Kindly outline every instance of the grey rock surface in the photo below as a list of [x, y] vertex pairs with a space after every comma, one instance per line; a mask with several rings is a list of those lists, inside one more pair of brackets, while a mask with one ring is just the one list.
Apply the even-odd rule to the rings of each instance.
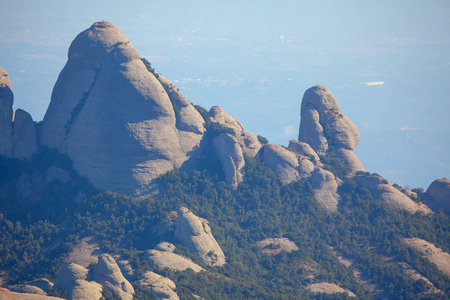
[[337, 211], [337, 206], [340, 198], [337, 192], [338, 182], [335, 177], [332, 173], [319, 167], [317, 167], [312, 173], [311, 180], [314, 196], [321, 206], [331, 213]]
[[262, 146], [256, 135], [245, 130], [242, 124], [234, 117], [224, 112], [222, 108], [218, 106], [213, 106], [209, 112], [211, 120], [210, 130], [214, 131], [216, 135], [213, 139], [213, 146], [215, 150], [215, 154], [222, 165], [225, 181], [232, 189], [236, 189], [238, 184], [243, 180], [242, 170], [245, 164], [244, 154], [249, 156], [254, 157]]
[[[332, 93], [325, 86], [314, 86], [306, 91], [302, 99], [301, 112], [301, 120], [298, 140], [308, 144], [320, 155], [326, 155], [329, 148], [330, 142], [336, 150], [338, 156], [348, 164], [353, 172], [359, 171], [363, 171], [362, 165], [352, 151], [353, 151], [359, 142], [360, 138], [358, 130], [351, 120], [342, 113], [336, 100]], [[326, 129], [332, 137], [327, 141]]]
[[73, 160], [75, 169], [82, 175], [88, 178], [96, 188], [141, 197], [151, 194], [157, 187], [153, 179], [173, 168], [181, 168], [198, 147], [203, 136], [202, 117], [189, 103], [176, 95], [171, 96], [180, 109], [176, 109], [164, 87], [158, 79], [146, 69], [137, 52], [119, 29], [110, 23], [103, 21], [94, 23], [90, 28], [79, 34], [71, 44], [67, 62], [60, 74], [54, 88], [51, 101], [38, 134], [41, 143], [67, 154]]
[[337, 285], [333, 283], [323, 282], [319, 282], [317, 283], [309, 284], [307, 287], [308, 290], [314, 293], [323, 293], [328, 294], [343, 293], [347, 293], [349, 297], [352, 297], [356, 298], [356, 295], [352, 292]]
[[369, 175], [362, 173], [353, 176], [352, 178], [355, 182], [371, 191], [373, 197], [378, 198], [384, 201], [391, 207], [395, 209], [399, 209], [406, 210], [412, 213], [414, 213], [418, 211], [424, 213], [430, 213], [431, 211], [427, 206], [421, 203], [417, 203], [400, 191], [391, 185], [387, 180], [382, 177], [378, 175]]
[[15, 112], [14, 119], [13, 141], [12, 152], [12, 157], [20, 159], [30, 159], [33, 154], [37, 153], [38, 149], [35, 126], [33, 121], [31, 115], [25, 111], [21, 109], [17, 109]]
[[148, 250], [142, 256], [143, 260], [147, 261], [150, 267], [155, 268], [163, 269], [168, 268], [177, 271], [183, 271], [187, 269], [191, 269], [195, 272], [199, 272], [205, 269], [201, 267], [190, 260], [178, 254], [167, 251], [152, 250]]
[[0, 287], [0, 299], [5, 300], [62, 300], [63, 298], [54, 297], [43, 295], [30, 294], [26, 293], [21, 293], [10, 291], [9, 289], [2, 287]]
[[80, 279], [76, 279], [75, 283], [73, 288], [69, 294], [69, 300], [97, 300], [102, 298], [103, 297], [102, 292], [102, 286], [98, 283], [94, 281], [88, 281]]
[[89, 271], [85, 268], [74, 263], [64, 264], [59, 272], [55, 282], [55, 287], [67, 292], [69, 300], [84, 300], [82, 299], [97, 300], [102, 297], [102, 287], [99, 283], [92, 281], [88, 281], [89, 277]]
[[158, 299], [178, 300], [179, 298], [176, 292], [175, 293], [176, 286], [174, 282], [168, 278], [155, 273], [148, 270], [143, 276], [143, 277], [139, 282], [140, 285], [146, 287], [150, 289], [157, 295]]
[[263, 253], [270, 255], [276, 255], [283, 251], [285, 251], [289, 253], [294, 251], [298, 251], [298, 246], [292, 241], [287, 238], [268, 238], [263, 240], [256, 243], [254, 244], [258, 247], [261, 248]]
[[445, 213], [450, 213], [450, 180], [446, 178], [437, 179], [431, 183], [427, 189], [426, 194], [427, 202], [433, 210], [437, 210], [442, 209]]
[[401, 240], [405, 245], [414, 249], [419, 252], [420, 255], [436, 265], [438, 269], [449, 277], [450, 277], [450, 254], [437, 247], [433, 244], [429, 242], [422, 239], [416, 238], [405, 238]]
[[8, 73], [0, 66], [0, 155], [11, 156], [12, 148], [12, 124], [14, 111], [13, 104], [13, 97], [12, 86], [9, 77]]
[[55, 281], [55, 287], [64, 291], [70, 293], [76, 284], [76, 280], [86, 280], [88, 275], [88, 270], [81, 266], [74, 263], [70, 263], [68, 264], [64, 264], [60, 270], [57, 277]]
[[297, 157], [293, 152], [289, 151], [278, 145], [272, 144], [265, 144], [262, 149], [262, 154], [263, 162], [276, 173], [283, 185], [299, 180], [300, 176], [298, 171], [299, 167], [299, 163]]
[[313, 159], [313, 161], [318, 162], [320, 161], [319, 157], [316, 152], [312, 149], [310, 145], [306, 143], [298, 141], [299, 140], [291, 140], [289, 141], [289, 145], [288, 147], [293, 149], [303, 156], [305, 156], [309, 157]]
[[250, 132], [246, 131], [243, 126], [238, 120], [238, 119], [224, 112], [220, 106], [214, 106], [210, 109], [209, 113], [211, 117], [211, 126], [214, 128], [228, 128], [234, 130], [234, 136], [241, 148], [243, 153], [249, 156], [254, 157], [262, 146], [258, 139], [256, 135]]
[[119, 295], [121, 299], [125, 300], [129, 300], [133, 299], [134, 289], [127, 279], [122, 274], [119, 267], [113, 257], [108, 254], [103, 254], [99, 256], [97, 265], [94, 267], [93, 276], [94, 280], [102, 285], [104, 289], [107, 289], [115, 292]]
[[207, 220], [200, 218], [195, 215], [188, 209], [182, 206], [177, 212], [178, 214], [178, 221], [175, 233], [175, 238], [179, 240], [181, 244], [187, 246], [191, 252], [197, 253], [205, 264], [213, 266], [223, 266], [225, 263], [225, 256], [222, 250], [212, 234]]
[[228, 133], [222, 133], [213, 139], [213, 144], [216, 156], [220, 162], [222, 166], [223, 173], [225, 178], [225, 182], [233, 189], [237, 189], [237, 185], [243, 181], [243, 175], [242, 170], [245, 166], [245, 162], [242, 150], [236, 138]]

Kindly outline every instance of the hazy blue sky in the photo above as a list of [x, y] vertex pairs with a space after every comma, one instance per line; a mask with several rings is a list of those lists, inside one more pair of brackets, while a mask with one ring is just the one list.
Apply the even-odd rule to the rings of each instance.
[[96, 21], [108, 20], [121, 29], [141, 55], [149, 60], [156, 70], [172, 80], [191, 102], [208, 108], [217, 104], [241, 121], [247, 130], [267, 137], [270, 142], [285, 145], [298, 135], [301, 97], [306, 89], [317, 84], [325, 85], [334, 93], [342, 110], [358, 127], [362, 139], [355, 151], [367, 171], [379, 173], [393, 183], [426, 188], [435, 178], [450, 177], [450, 42], [450, 1], [223, 1], [47, 1], [0, 0], [0, 64], [10, 75], [15, 96], [15, 107], [28, 110], [36, 121], [42, 120], [50, 100], [52, 88], [67, 59], [67, 50], [75, 36]]

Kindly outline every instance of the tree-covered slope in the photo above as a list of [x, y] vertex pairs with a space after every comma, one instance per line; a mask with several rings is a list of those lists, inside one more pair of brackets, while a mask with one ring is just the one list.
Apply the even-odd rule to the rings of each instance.
[[[206, 169], [187, 174], [179, 171], [170, 171], [159, 179], [163, 189], [158, 199], [137, 200], [130, 197], [108, 192], [96, 194], [92, 189], [83, 201], [76, 203], [74, 197], [65, 197], [65, 190], [70, 186], [55, 182], [47, 188], [48, 201], [59, 204], [43, 210], [27, 210], [27, 216], [16, 214], [15, 203], [9, 203], [1, 219], [1, 268], [10, 285], [42, 277], [54, 281], [66, 255], [85, 237], [96, 236], [101, 252], [121, 255], [129, 260], [134, 271], [135, 298], [145, 299], [155, 294], [137, 284], [141, 276], [149, 269], [173, 280], [177, 287], [176, 291], [182, 299], [191, 299], [193, 294], [209, 299], [233, 299], [264, 298], [268, 299], [347, 298], [347, 294], [314, 294], [307, 289], [311, 284], [324, 282], [333, 283], [353, 293], [359, 298], [368, 299], [379, 294], [402, 299], [446, 299], [450, 290], [450, 279], [417, 252], [401, 243], [403, 238], [420, 238], [432, 243], [448, 252], [450, 248], [450, 220], [445, 213], [425, 214], [395, 210], [372, 196], [370, 191], [351, 180], [345, 180], [339, 191], [342, 199], [336, 213], [328, 213], [315, 201], [310, 183], [306, 181], [298, 181], [283, 186], [273, 171], [257, 158], [246, 157], [244, 180], [234, 192], [222, 181], [218, 180], [214, 170]], [[176, 219], [172, 212], [180, 207], [187, 207], [197, 215], [208, 220], [213, 234], [226, 256], [226, 264], [222, 267], [208, 267], [194, 253], [174, 239]], [[179, 272], [167, 269], [150, 268], [142, 256], [145, 250], [152, 249], [163, 240], [177, 246], [175, 252], [191, 259], [207, 271], [196, 273], [189, 271]], [[255, 245], [259, 240], [286, 237], [297, 245], [298, 250], [270, 256]], [[3, 166], [16, 170], [17, 175], [37, 167], [14, 160], [2, 161]], [[432, 285], [421, 279], [414, 279], [402, 268], [405, 264], [430, 281]], [[371, 292], [361, 278], [378, 287], [379, 292]], [[349, 268], [338, 259], [343, 258], [352, 263]], [[2, 187], [12, 179], [2, 177]], [[114, 293], [105, 291], [103, 296], [114, 297]], [[70, 173], [70, 165], [60, 167]], [[65, 295], [55, 289], [53, 295]]]

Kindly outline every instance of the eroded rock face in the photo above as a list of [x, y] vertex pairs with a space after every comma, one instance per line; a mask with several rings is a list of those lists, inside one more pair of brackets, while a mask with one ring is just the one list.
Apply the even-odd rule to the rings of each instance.
[[318, 282], [320, 283], [315, 283], [307, 285], [307, 289], [314, 293], [322, 293], [329, 294], [342, 293], [346, 293], [351, 297], [355, 297], [356, 299], [356, 295], [352, 292], [337, 285], [333, 283], [323, 282]]
[[320, 205], [328, 211], [333, 212], [337, 211], [338, 202], [340, 198], [337, 192], [338, 183], [334, 175], [330, 172], [319, 167], [317, 167], [312, 174], [311, 179], [312, 186], [315, 199], [319, 202]]
[[0, 287], [0, 299], [5, 300], [25, 300], [23, 299], [30, 300], [62, 300], [62, 298], [54, 297], [43, 295], [30, 294], [26, 293], [22, 293], [14, 292], [2, 287]]
[[[35, 280], [27, 282], [24, 284], [20, 284], [12, 286], [9, 286], [9, 290], [14, 292], [31, 294], [42, 295], [47, 295], [49, 289], [53, 287], [55, 285], [47, 279], [45, 278], [40, 278]], [[1, 295], [0, 294], [0, 299], [3, 299]]]
[[73, 263], [63, 265], [59, 272], [55, 282], [55, 287], [56, 287], [62, 290], [70, 293], [76, 284], [76, 280], [87, 280], [88, 271], [87, 269], [74, 263]]
[[299, 250], [298, 249], [297, 245], [292, 241], [287, 238], [268, 238], [263, 240], [256, 243], [255, 245], [262, 249], [262, 252], [269, 255], [276, 255], [283, 251], [285, 251], [289, 253], [295, 251]]
[[285, 149], [279, 145], [271, 144], [265, 144], [262, 149], [263, 154], [262, 157], [265, 164], [275, 172], [280, 180], [284, 185], [300, 179], [299, 170], [299, 163], [297, 158], [295, 154], [290, 151]]
[[245, 166], [245, 162], [243, 154], [242, 149], [237, 141], [235, 137], [227, 133], [222, 133], [213, 139], [213, 145], [215, 150], [215, 154], [222, 166], [223, 174], [224, 172], [225, 181], [233, 190], [237, 189], [238, 184], [243, 181], [243, 175], [242, 170]]
[[254, 157], [262, 146], [258, 140], [257, 136], [252, 133], [245, 131], [243, 125], [234, 117], [224, 112], [222, 108], [218, 106], [213, 106], [210, 110], [211, 121], [210, 130], [214, 132], [215, 136], [213, 138], [213, 146], [215, 150], [215, 154], [222, 165], [226, 183], [233, 189], [236, 189], [238, 184], [243, 180], [242, 170], [245, 165], [244, 154]]
[[97, 282], [101, 284], [103, 288], [111, 290], [117, 293], [121, 298], [125, 300], [129, 299], [129, 300], [133, 299], [134, 289], [130, 283], [125, 278], [122, 274], [119, 267], [114, 259], [108, 254], [103, 254], [99, 256], [97, 265], [95, 267], [93, 273], [93, 279]]
[[430, 213], [431, 211], [427, 206], [423, 204], [419, 204], [415, 202], [410, 198], [406, 195], [394, 187], [385, 179], [380, 176], [376, 175], [356, 174], [352, 178], [355, 182], [371, 191], [373, 197], [378, 198], [384, 201], [391, 207], [395, 209], [399, 209], [406, 210], [414, 214], [417, 211], [424, 213]]
[[38, 147], [36, 136], [36, 132], [34, 123], [30, 114], [20, 108], [15, 111], [14, 123], [13, 138], [12, 157], [20, 159], [30, 159], [34, 153], [37, 153]]
[[450, 277], [450, 254], [437, 247], [433, 244], [422, 239], [416, 238], [405, 238], [401, 240], [405, 245], [414, 249], [419, 252], [420, 255], [436, 265], [438, 269], [448, 276]]
[[427, 202], [434, 210], [442, 209], [445, 213], [450, 213], [450, 180], [446, 178], [437, 179], [431, 183], [426, 192]]
[[148, 250], [143, 254], [142, 258], [147, 261], [150, 267], [155, 268], [163, 269], [167, 268], [178, 271], [183, 271], [187, 269], [191, 269], [195, 272], [199, 272], [205, 270], [201, 267], [190, 260], [182, 256], [177, 254], [170, 251]]
[[313, 159], [313, 161], [318, 162], [320, 161], [319, 157], [316, 152], [312, 149], [310, 145], [306, 143], [298, 141], [299, 140], [291, 140], [289, 141], [289, 145], [288, 147], [293, 149], [302, 155], [305, 156], [309, 157]]
[[143, 276], [143, 277], [139, 282], [140, 285], [149, 288], [157, 295], [159, 299], [178, 300], [179, 298], [175, 291], [176, 287], [174, 282], [168, 278], [155, 273], [148, 270]]
[[55, 85], [51, 101], [39, 133], [41, 143], [67, 154], [73, 160], [75, 169], [82, 175], [88, 178], [95, 187], [101, 190], [109, 190], [135, 196], [147, 196], [155, 187], [153, 179], [173, 168], [180, 168], [191, 156], [199, 145], [204, 132], [202, 116], [174, 90], [169, 96], [159, 80], [146, 69], [137, 52], [119, 29], [110, 23], [104, 21], [94, 23], [91, 27], [78, 35], [72, 43], [69, 50], [69, 58]]
[[[332, 93], [325, 86], [314, 86], [306, 91], [302, 99], [301, 112], [301, 120], [298, 141], [309, 144], [316, 153], [320, 155], [326, 155], [331, 143], [334, 147], [337, 154], [350, 168], [352, 172], [359, 171], [363, 171], [362, 165], [354, 154], [353, 151], [359, 142], [359, 133], [355, 125], [340, 111], [338, 103]], [[328, 133], [330, 140], [327, 139], [326, 130]]]
[[0, 67], [0, 155], [10, 156], [12, 151], [12, 123], [14, 110], [13, 105], [13, 96], [12, 87], [8, 73], [4, 69]]
[[175, 233], [175, 238], [179, 240], [182, 244], [186, 246], [193, 252], [197, 253], [206, 264], [213, 266], [221, 266], [225, 264], [225, 255], [212, 234], [209, 226], [207, 220], [198, 217], [192, 213], [189, 209], [182, 207], [177, 211], [178, 215], [178, 221]]
[[67, 298], [70, 300], [80, 300], [84, 299], [97, 300], [102, 297], [102, 287], [99, 283], [92, 281], [88, 281], [89, 271], [85, 268], [74, 263], [64, 265], [59, 272], [57, 278], [55, 282], [55, 287], [67, 292], [69, 297]]

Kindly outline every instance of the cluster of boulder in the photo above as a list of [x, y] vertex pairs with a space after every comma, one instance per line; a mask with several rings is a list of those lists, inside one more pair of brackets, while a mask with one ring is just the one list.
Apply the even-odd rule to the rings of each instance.
[[[316, 200], [328, 211], [336, 211], [339, 200], [337, 189], [342, 180], [326, 169], [320, 158], [331, 154], [339, 158], [347, 168], [348, 176], [366, 187], [394, 208], [428, 212], [428, 208], [412, 201], [410, 197], [392, 187], [385, 179], [366, 176], [362, 165], [353, 151], [361, 139], [356, 126], [342, 113], [334, 96], [325, 86], [315, 86], [307, 90], [302, 99], [300, 124], [298, 140], [291, 140], [288, 147], [261, 143], [256, 135], [245, 130], [240, 122], [217, 106], [212, 107], [206, 117], [193, 106], [168, 79], [157, 73], [149, 71], [137, 52], [119, 29], [108, 22], [103, 21], [95, 23], [76, 37], [69, 48], [68, 61], [58, 77], [47, 112], [37, 131], [29, 114], [19, 109], [14, 112], [11, 83], [6, 72], [0, 68], [0, 154], [17, 158], [28, 159], [38, 150], [38, 144], [56, 149], [70, 158], [77, 172], [88, 179], [98, 190], [108, 190], [137, 197], [146, 197], [158, 193], [157, 177], [174, 168], [188, 171], [195, 170], [201, 162], [202, 155], [213, 156], [220, 164], [226, 182], [234, 191], [244, 179], [245, 155], [252, 157], [258, 155], [266, 165], [275, 172], [284, 185], [299, 180], [311, 180]], [[448, 196], [432, 202], [435, 207], [448, 207]], [[432, 187], [429, 199], [438, 199]]]
[[[68, 299], [76, 300], [87, 299], [100, 300], [106, 291], [123, 300], [132, 299], [135, 291], [131, 282], [151, 291], [160, 299], [179, 299], [174, 282], [167, 278], [156, 273], [160, 270], [168, 269], [179, 272], [189, 269], [195, 272], [205, 271], [205, 269], [185, 256], [175, 253], [176, 246], [167, 242], [161, 242], [154, 249], [145, 251], [141, 254], [141, 259], [149, 264], [153, 271], [147, 271], [138, 278], [134, 272], [129, 261], [118, 255], [112, 255], [105, 253], [101, 253], [96, 240], [93, 236], [83, 239], [65, 259], [65, 263], [61, 268], [54, 283], [46, 279], [38, 279], [20, 285], [10, 286], [8, 290], [0, 291], [0, 299], [12, 293], [21, 293], [22, 297], [29, 294], [32, 299], [36, 295], [46, 296], [53, 287], [67, 293]], [[198, 217], [185, 207], [181, 207], [177, 212], [178, 218], [174, 238], [182, 245], [188, 248], [190, 252], [196, 255], [201, 262], [208, 266], [219, 267], [225, 265], [225, 255], [212, 234], [207, 220]]]

